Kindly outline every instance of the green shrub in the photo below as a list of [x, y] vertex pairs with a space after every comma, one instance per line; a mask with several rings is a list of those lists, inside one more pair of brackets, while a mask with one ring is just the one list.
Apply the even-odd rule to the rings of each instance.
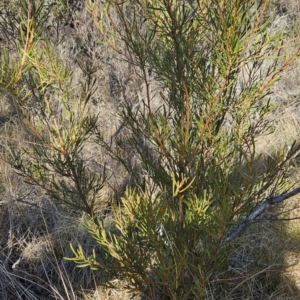
[[[87, 226], [95, 239], [111, 258], [105, 265], [95, 252], [87, 258], [81, 247], [73, 249], [75, 261], [82, 267], [102, 268], [112, 276], [126, 279], [126, 288], [149, 299], [201, 299], [206, 297], [209, 283], [213, 275], [225, 269], [236, 236], [262, 204], [273, 204], [270, 197], [286, 188], [287, 163], [296, 151], [281, 150], [265, 158], [257, 149], [257, 140], [272, 131], [272, 124], [268, 116], [274, 107], [269, 100], [272, 86], [299, 55], [299, 37], [285, 36], [284, 31], [274, 34], [269, 31], [271, 17], [266, 15], [269, 1], [241, 0], [207, 0], [201, 1], [143, 0], [122, 1], [110, 0], [100, 15], [96, 3], [90, 2], [88, 8], [102, 35], [101, 40], [126, 59], [142, 79], [145, 92], [135, 107], [128, 98], [124, 84], [119, 87], [124, 100], [120, 111], [125, 127], [123, 136], [118, 134], [109, 143], [104, 139], [96, 118], [89, 110], [88, 104], [94, 89], [94, 77], [90, 62], [82, 65], [82, 78], [80, 94], [72, 90], [73, 71], [56, 54], [57, 41], [49, 39], [43, 31], [49, 11], [35, 1], [21, 1], [19, 22], [20, 28], [17, 57], [4, 50], [1, 56], [0, 87], [16, 99], [32, 143], [20, 149], [11, 144], [5, 157], [28, 183], [40, 186], [58, 202], [88, 215], [91, 221]], [[83, 153], [85, 146], [92, 136], [117, 161], [124, 166], [132, 178], [120, 205], [113, 205], [114, 226], [107, 227], [95, 208], [99, 194], [107, 179], [105, 173], [96, 175], [87, 168]], [[126, 155], [133, 152], [138, 169]], [[160, 87], [157, 95], [151, 88], [156, 86]]]
[[[112, 147], [99, 136], [99, 142], [111, 152], [117, 160], [123, 163], [134, 179], [133, 187], [128, 188], [121, 205], [114, 208], [114, 216], [118, 233], [113, 233], [103, 227], [90, 227], [94, 238], [115, 258], [114, 271], [128, 280], [128, 289], [140, 292], [150, 299], [200, 299], [206, 296], [208, 285], [212, 275], [226, 266], [236, 226], [246, 226], [246, 219], [265, 199], [284, 188], [286, 172], [285, 165], [292, 154], [281, 150], [269, 157], [263, 157], [257, 150], [257, 140], [272, 130], [268, 115], [274, 109], [269, 100], [272, 85], [279, 79], [281, 74], [299, 55], [298, 38], [286, 37], [282, 32], [273, 35], [269, 30], [271, 17], [266, 15], [269, 1], [108, 1], [106, 13], [96, 17], [95, 9], [91, 6], [90, 10], [99, 21], [98, 26], [105, 40], [128, 61], [139, 69], [146, 93], [135, 110], [126, 96], [126, 90], [123, 86], [124, 105], [121, 114], [128, 130], [124, 138], [117, 138], [116, 148]], [[130, 144], [141, 166], [139, 174], [123, 156]], [[160, 86], [159, 105], [151, 90], [154, 82]], [[295, 50], [286, 54], [283, 49], [291, 49], [292, 44]]]

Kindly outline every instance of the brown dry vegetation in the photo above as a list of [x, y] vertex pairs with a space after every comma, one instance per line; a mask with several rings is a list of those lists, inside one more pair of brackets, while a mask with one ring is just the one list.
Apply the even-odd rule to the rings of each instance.
[[[67, 261], [63, 257], [73, 257], [68, 243], [75, 245], [81, 244], [86, 253], [90, 253], [97, 245], [84, 226], [84, 216], [56, 204], [39, 188], [25, 182], [24, 178], [18, 176], [10, 166], [1, 159], [0, 169], [0, 299], [84, 299], [88, 300], [97, 299], [133, 299], [124, 290], [112, 290], [100, 287], [103, 279], [101, 272], [93, 272], [86, 268], [79, 270], [73, 262]], [[122, 60], [107, 46], [103, 44], [98, 30], [90, 15], [85, 9], [85, 0], [69, 0], [52, 6], [49, 22], [57, 22], [58, 26], [57, 32], [49, 32], [54, 38], [61, 39], [57, 50], [60, 57], [72, 70], [74, 77], [72, 94], [78, 94], [77, 88], [86, 67], [93, 68], [96, 82], [90, 108], [95, 114], [99, 114], [99, 125], [107, 142], [117, 134], [126, 134], [126, 129], [119, 130], [122, 123], [117, 111], [124, 98], [121, 88], [126, 87], [126, 99], [134, 105], [138, 103], [144, 91], [141, 87], [138, 70]], [[216, 274], [210, 286], [211, 290], [209, 299], [299, 299], [300, 289], [300, 222], [297, 220], [274, 222], [267, 220], [253, 224], [241, 238], [241, 246], [232, 254], [229, 271], [233, 280], [223, 282], [224, 274]], [[273, 134], [263, 138], [260, 142], [260, 146], [266, 154], [273, 153], [279, 145], [290, 144], [294, 141], [300, 142], [300, 128], [299, 105], [300, 98], [299, 81], [300, 68], [297, 62], [275, 86], [272, 100], [278, 107], [276, 113], [273, 117], [276, 121]], [[119, 201], [123, 194], [126, 186], [131, 184], [132, 180], [122, 166], [117, 164], [104, 150], [93, 144], [87, 144], [84, 153], [87, 164], [92, 171], [100, 172], [106, 164], [108, 168], [109, 178], [98, 204], [98, 211], [109, 210], [108, 204], [111, 200]], [[0, 90], [0, 113], [1, 157], [5, 159], [5, 144], [12, 141], [16, 146], [33, 143], [21, 121], [20, 113], [13, 99]], [[276, 10], [271, 30], [291, 26], [300, 16], [300, 0], [274, 1], [271, 8]], [[265, 218], [270, 218], [283, 212], [283, 218], [299, 218], [300, 212], [297, 197], [270, 212]], [[3, 44], [10, 46], [12, 54], [15, 50], [14, 42], [0, 30], [0, 53]], [[299, 185], [300, 170], [296, 159], [289, 180]], [[132, 167], [139, 169], [133, 154], [128, 147], [127, 158], [132, 161]], [[11, 5], [19, 1], [2, 1], [0, 6]], [[103, 6], [103, 1], [98, 1], [99, 9]], [[104, 254], [98, 249], [100, 256]], [[106, 222], [110, 222], [108, 215]]]

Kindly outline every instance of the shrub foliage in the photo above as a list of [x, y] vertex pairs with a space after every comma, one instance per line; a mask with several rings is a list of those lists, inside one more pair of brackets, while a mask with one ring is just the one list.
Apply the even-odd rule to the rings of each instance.
[[[229, 233], [266, 199], [285, 188], [286, 164], [295, 152], [282, 149], [266, 158], [258, 151], [258, 139], [272, 131], [272, 123], [268, 117], [274, 108], [269, 99], [274, 84], [299, 55], [299, 37], [270, 32], [271, 17], [266, 15], [269, 0], [205, 0], [201, 1], [145, 0], [108, 0], [104, 9], [99, 10], [97, 2], [91, 1], [87, 7], [101, 34], [101, 42], [108, 45], [130, 64], [143, 82], [143, 93], [134, 107], [124, 84], [120, 86], [123, 101], [119, 111], [124, 123], [124, 134], [117, 134], [113, 140], [106, 141], [88, 105], [94, 87], [93, 70], [89, 64], [82, 65], [82, 77], [81, 92], [76, 94], [71, 88], [73, 72], [55, 53], [58, 41], [47, 37], [42, 30], [50, 7], [36, 1], [20, 1], [19, 16], [18, 55], [11, 55], [8, 49], [3, 49], [1, 56], [0, 88], [15, 98], [32, 142], [21, 149], [8, 145], [6, 158], [29, 183], [39, 185], [60, 203], [87, 214], [91, 220], [87, 225], [95, 239], [111, 258], [106, 264], [98, 260], [96, 252], [86, 257], [81, 247], [72, 250], [76, 257], [72, 258], [80, 267], [90, 266], [94, 269], [103, 268], [113, 276], [126, 279], [128, 289], [150, 299], [204, 299], [212, 276], [226, 267], [227, 259], [236, 243], [228, 238]], [[105, 172], [98, 174], [91, 173], [85, 164], [84, 147], [91, 137], [117, 161], [124, 166], [133, 180], [119, 204], [113, 206], [114, 229], [106, 227], [101, 216], [95, 211], [95, 203], [106, 180]], [[129, 148], [135, 154], [136, 169], [125, 155]]]

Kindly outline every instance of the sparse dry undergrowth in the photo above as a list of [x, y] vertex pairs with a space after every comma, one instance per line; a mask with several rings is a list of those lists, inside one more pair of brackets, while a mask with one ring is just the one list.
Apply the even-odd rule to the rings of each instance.
[[[18, 177], [5, 162], [0, 161], [0, 299], [84, 299], [88, 300], [111, 299], [132, 299], [126, 292], [100, 288], [100, 284], [103, 279], [101, 272], [95, 274], [88, 269], [77, 269], [75, 264], [63, 258], [73, 256], [68, 243], [75, 245], [81, 244], [87, 254], [97, 246], [84, 226], [84, 217], [53, 203], [50, 198], [39, 189], [24, 182], [23, 178]], [[211, 286], [211, 299], [219, 299], [221, 293], [224, 299], [297, 299], [300, 292], [300, 241], [299, 237], [300, 221], [296, 220], [287, 222], [262, 221], [252, 227], [240, 238], [242, 244], [231, 257], [228, 272], [232, 273], [232, 281], [222, 281], [223, 274], [216, 274]], [[59, 51], [60, 57], [71, 67], [75, 77], [79, 80], [83, 75], [84, 63], [95, 68], [96, 90], [92, 96], [91, 109], [100, 116], [100, 126], [108, 141], [120, 128], [121, 123], [117, 113], [121, 98], [121, 86], [126, 86], [128, 92], [127, 96], [134, 105], [140, 101], [140, 95], [144, 92], [138, 84], [138, 75], [129, 65], [122, 61], [107, 47], [101, 44], [100, 37], [90, 15], [84, 10], [84, 1], [60, 1], [69, 4], [68, 8], [57, 4], [52, 7], [58, 10], [49, 16], [57, 19], [59, 31], [57, 38], [62, 38]], [[295, 64], [295, 68], [283, 76], [282, 80], [275, 86], [274, 103], [278, 104], [278, 109], [274, 118], [278, 121], [273, 134], [262, 139], [261, 146], [266, 153], [271, 153], [280, 144], [289, 144], [295, 140], [300, 141], [299, 92], [299, 66]], [[86, 160], [91, 171], [100, 172], [106, 163], [110, 178], [102, 193], [105, 203], [98, 202], [98, 211], [106, 209], [107, 202], [112, 199], [119, 201], [124, 192], [125, 186], [131, 183], [131, 178], [126, 177], [126, 171], [95, 145], [88, 145], [85, 150]], [[19, 121], [19, 113], [13, 100], [0, 91], [0, 129], [2, 147], [6, 141], [13, 142], [17, 145], [28, 143], [27, 134]], [[287, 20], [299, 17], [299, 1], [294, 0], [273, 1], [278, 10], [278, 14], [274, 20], [279, 26]], [[300, 213], [296, 197], [277, 210], [270, 213], [269, 218], [285, 210], [284, 218], [298, 217]], [[299, 182], [300, 171], [297, 160], [290, 178], [291, 182]], [[0, 43], [9, 43], [14, 50], [14, 41], [9, 41], [3, 33]], [[0, 9], [4, 9], [8, 1], [0, 1]], [[77, 93], [75, 79], [72, 93]], [[127, 153], [133, 159], [133, 154]]]

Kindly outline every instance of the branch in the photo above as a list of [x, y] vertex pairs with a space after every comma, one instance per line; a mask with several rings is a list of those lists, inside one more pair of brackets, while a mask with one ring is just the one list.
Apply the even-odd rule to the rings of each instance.
[[299, 193], [300, 193], [300, 187], [297, 188], [288, 193], [280, 194], [282, 195], [267, 198], [264, 202], [260, 205], [244, 220], [237, 226], [227, 234], [226, 238], [222, 241], [222, 244], [229, 242], [238, 236], [241, 232], [245, 230], [250, 223], [252, 222], [259, 216], [268, 208], [273, 205], [284, 201]]

